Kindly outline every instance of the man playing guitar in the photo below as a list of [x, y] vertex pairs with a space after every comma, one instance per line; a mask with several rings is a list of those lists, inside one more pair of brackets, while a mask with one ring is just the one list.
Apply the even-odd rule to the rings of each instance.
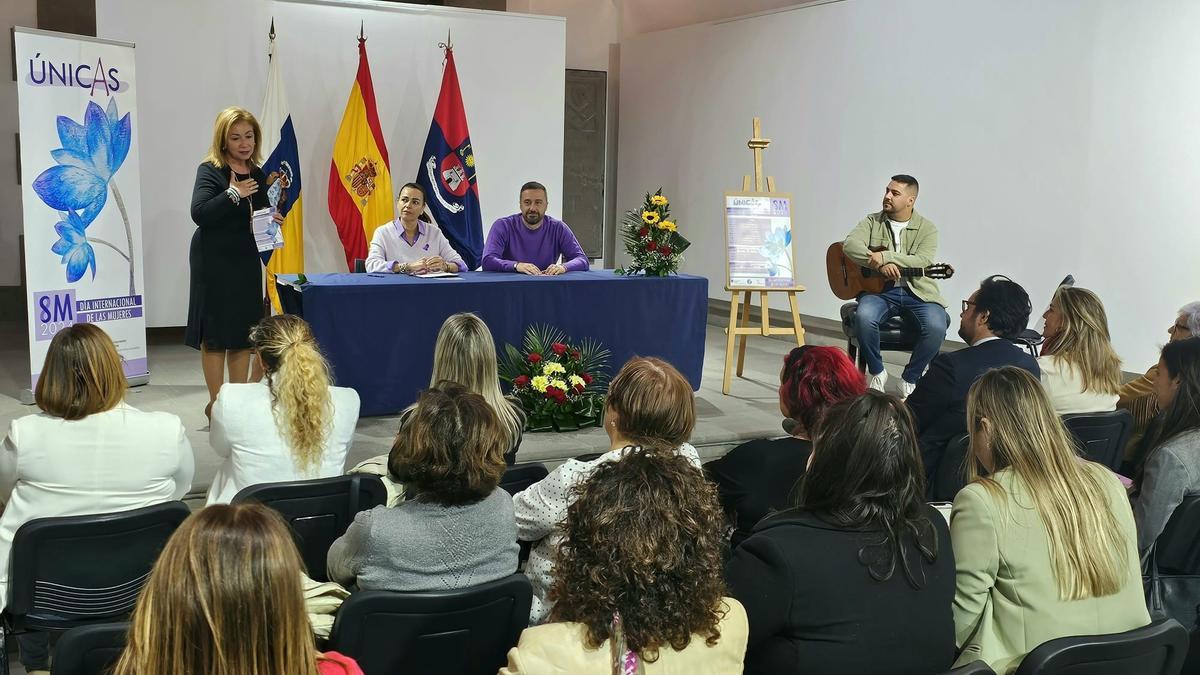
[[913, 390], [917, 381], [939, 350], [949, 324], [945, 302], [934, 279], [926, 277], [903, 278], [901, 268], [925, 268], [932, 264], [937, 251], [938, 235], [934, 224], [913, 210], [920, 185], [914, 177], [902, 174], [892, 177], [885, 190], [881, 212], [869, 214], [850, 232], [843, 244], [844, 254], [857, 263], [877, 270], [889, 280], [881, 293], [861, 293], [857, 299], [856, 327], [861, 351], [870, 372], [870, 387], [883, 392], [887, 377], [880, 351], [879, 326], [889, 318], [898, 314], [908, 314], [920, 327], [919, 337], [910, 359], [902, 374], [901, 397], [906, 398]]

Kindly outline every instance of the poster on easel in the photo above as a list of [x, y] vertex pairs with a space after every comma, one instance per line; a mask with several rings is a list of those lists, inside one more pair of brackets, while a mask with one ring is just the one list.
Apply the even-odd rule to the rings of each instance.
[[725, 227], [727, 260], [727, 287], [732, 290], [748, 290], [782, 288], [790, 288], [796, 286], [791, 215], [791, 194], [782, 193], [726, 192], [724, 196]]
[[14, 27], [14, 44], [17, 72], [25, 270], [28, 292], [28, 325], [31, 389], [35, 389], [50, 341], [59, 330], [78, 323], [92, 323], [102, 328], [114, 341], [131, 385], [146, 382], [148, 375], [141, 240], [140, 173], [138, 158], [134, 44], [34, 29]]

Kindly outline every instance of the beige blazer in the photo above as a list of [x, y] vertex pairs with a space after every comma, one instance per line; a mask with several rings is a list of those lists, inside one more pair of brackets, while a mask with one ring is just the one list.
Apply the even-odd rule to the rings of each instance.
[[1150, 623], [1142, 588], [1134, 518], [1126, 493], [1114, 474], [1101, 466], [1087, 461], [1088, 468], [1097, 474], [1123, 539], [1120, 552], [1125, 561], [1124, 584], [1115, 595], [1071, 601], [1061, 600], [1051, 564], [1048, 535], [1024, 482], [1008, 468], [992, 476], [1005, 492], [1005, 498], [993, 494], [980, 482], [970, 484], [956, 495], [950, 521], [951, 539], [956, 565], [956, 589], [953, 607], [957, 644], [962, 650], [955, 666], [982, 659], [1000, 675], [1013, 672], [1027, 653], [1048, 640], [1066, 636], [1103, 634], [1130, 630]]
[[[507, 666], [500, 669], [499, 675], [611, 675], [610, 643], [606, 640], [597, 650], [584, 647], [585, 627], [578, 623], [551, 623], [524, 629], [517, 646], [509, 650]], [[728, 611], [718, 626], [721, 636], [716, 646], [710, 647], [698, 636], [682, 651], [676, 651], [667, 646], [659, 650], [659, 657], [654, 663], [644, 663], [646, 675], [728, 675], [742, 673], [748, 635], [748, 624], [745, 610], [736, 599], [724, 598]]]

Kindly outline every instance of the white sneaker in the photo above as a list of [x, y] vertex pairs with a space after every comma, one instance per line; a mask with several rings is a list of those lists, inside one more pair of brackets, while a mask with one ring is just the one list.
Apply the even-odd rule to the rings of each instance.
[[900, 397], [902, 401], [908, 398], [916, 388], [916, 384], [912, 383], [902, 380], [901, 387], [901, 392]]
[[880, 373], [871, 375], [870, 379], [869, 388], [876, 390], [880, 392], [885, 392], [885, 387], [888, 377], [886, 369]]

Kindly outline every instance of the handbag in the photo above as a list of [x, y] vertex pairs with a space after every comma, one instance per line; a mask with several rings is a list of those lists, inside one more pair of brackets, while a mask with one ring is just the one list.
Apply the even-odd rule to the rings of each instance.
[[1144, 571], [1143, 582], [1148, 611], [1153, 621], [1168, 618], [1175, 619], [1190, 633], [1200, 628], [1200, 575], [1182, 574], [1162, 574], [1158, 568], [1155, 545], [1152, 545], [1149, 554], [1149, 567], [1148, 574]]

